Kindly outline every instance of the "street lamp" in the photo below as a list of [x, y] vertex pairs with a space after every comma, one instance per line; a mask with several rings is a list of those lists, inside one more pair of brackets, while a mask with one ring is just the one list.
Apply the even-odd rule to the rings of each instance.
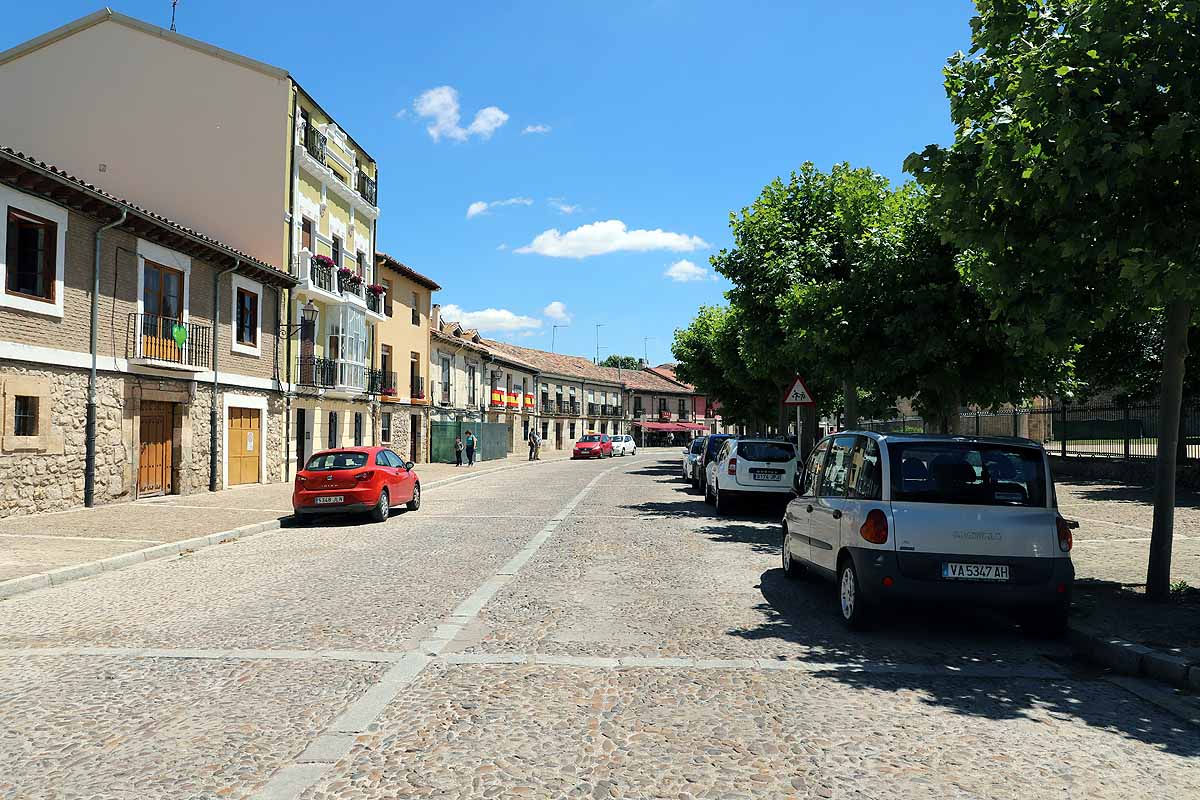
[[552, 348], [551, 353], [556, 352], [555, 345], [556, 333], [557, 329], [564, 327], [569, 327], [569, 324], [558, 324], [556, 325], [552, 325]]
[[311, 325], [315, 324], [318, 312], [311, 298], [310, 298], [301, 310], [301, 321], [295, 324], [287, 323], [281, 323], [279, 327], [279, 334], [282, 338], [289, 339], [292, 337], [301, 335], [306, 325]]
[[599, 330], [601, 327], [605, 327], [605, 323], [599, 323], [595, 325], [596, 339], [596, 351], [595, 362], [598, 366], [599, 362], [599, 354], [600, 350], [599, 341]]

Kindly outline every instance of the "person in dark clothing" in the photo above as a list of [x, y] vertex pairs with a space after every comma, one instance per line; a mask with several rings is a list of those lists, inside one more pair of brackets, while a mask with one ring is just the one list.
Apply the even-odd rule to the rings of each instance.
[[465, 447], [467, 458], [468, 466], [472, 466], [474, 465], [477, 442], [477, 440], [472, 431], [468, 430], [466, 432]]
[[461, 437], [460, 436], [456, 437], [455, 448], [456, 466], [462, 467], [463, 463], [463, 453], [465, 446]]

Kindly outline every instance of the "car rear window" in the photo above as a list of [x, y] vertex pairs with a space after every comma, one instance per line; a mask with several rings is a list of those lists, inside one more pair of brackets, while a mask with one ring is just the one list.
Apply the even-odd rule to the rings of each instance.
[[693, 454], [698, 454], [702, 452], [706, 442], [702, 439], [698, 439], [693, 441], [690, 451]]
[[351, 469], [357, 469], [366, 466], [368, 455], [362, 452], [333, 452], [317, 454], [310, 458], [305, 469], [312, 471], [327, 471]]
[[737, 453], [738, 457], [748, 461], [765, 462], [784, 462], [792, 460], [796, 457], [795, 449], [791, 444], [784, 442], [748, 442], [742, 441], [737, 444]]
[[896, 501], [1041, 507], [1046, 504], [1046, 474], [1042, 452], [1030, 448], [984, 443], [944, 442], [888, 443], [891, 472], [892, 499]]
[[715, 436], [709, 438], [705, 454], [705, 461], [713, 460], [724, 443], [731, 437], [727, 436]]
[[598, 435], [585, 435], [579, 440], [582, 442], [600, 442], [602, 438]]

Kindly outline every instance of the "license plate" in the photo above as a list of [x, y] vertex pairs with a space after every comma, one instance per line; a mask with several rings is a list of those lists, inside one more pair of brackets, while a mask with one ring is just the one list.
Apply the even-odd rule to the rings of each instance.
[[773, 481], [778, 482], [782, 479], [780, 474], [760, 473], [752, 473], [752, 479], [760, 481]]
[[329, 504], [342, 503], [344, 500], [344, 496], [320, 496], [315, 499], [315, 504]]
[[953, 563], [942, 563], [942, 575], [944, 579], [957, 580], [1004, 581], [1009, 581], [1009, 565]]

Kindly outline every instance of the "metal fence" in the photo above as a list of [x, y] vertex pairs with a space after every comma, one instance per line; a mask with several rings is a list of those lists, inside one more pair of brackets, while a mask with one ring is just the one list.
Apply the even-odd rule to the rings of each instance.
[[[1016, 436], [1040, 442], [1052, 453], [1064, 456], [1084, 456], [1117, 459], [1152, 459], [1157, 456], [1160, 427], [1160, 408], [1156, 401], [1132, 401], [1126, 403], [1116, 402], [1062, 403], [1026, 408], [1012, 408], [993, 411], [964, 410], [960, 413], [958, 433], [966, 435], [991, 436]], [[1200, 459], [1200, 398], [1185, 401], [1182, 411], [1178, 454], [1179, 460]], [[916, 416], [860, 422], [858, 428], [885, 433], [937, 433], [937, 422]]]

